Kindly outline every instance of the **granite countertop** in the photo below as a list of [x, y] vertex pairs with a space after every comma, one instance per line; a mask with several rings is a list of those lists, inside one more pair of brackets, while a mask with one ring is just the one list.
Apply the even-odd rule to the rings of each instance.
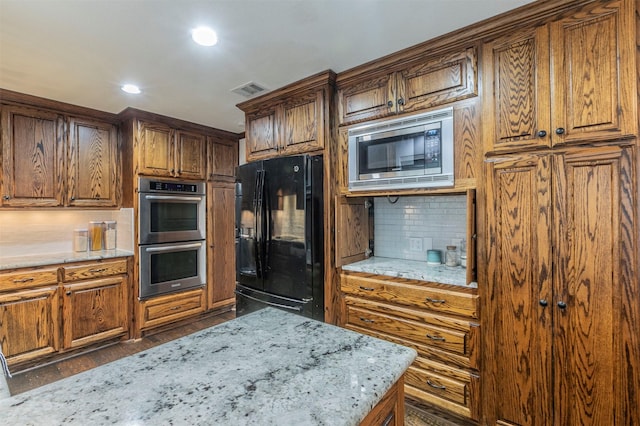
[[187, 425], [357, 425], [401, 376], [416, 357], [416, 352], [412, 349], [271, 308], [267, 308], [79, 374], [0, 401], [3, 423], [15, 425], [101, 425], [105, 424], [148, 425], [166, 424]]
[[91, 260], [96, 260], [132, 256], [133, 252], [116, 249], [114, 250], [91, 251], [81, 252], [68, 252], [48, 254], [17, 256], [0, 256], [0, 270], [28, 267], [34, 267], [75, 262]]
[[461, 286], [467, 288], [477, 288], [477, 282], [466, 283], [466, 269], [459, 266], [453, 267], [444, 266], [444, 264], [435, 266], [428, 265], [427, 262], [380, 257], [374, 257], [368, 259], [350, 264], [342, 266], [342, 270], [370, 273], [380, 275], [413, 279], [433, 282]]

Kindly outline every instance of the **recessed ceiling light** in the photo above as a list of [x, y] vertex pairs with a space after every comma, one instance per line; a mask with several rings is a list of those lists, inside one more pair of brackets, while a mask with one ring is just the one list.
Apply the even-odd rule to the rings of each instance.
[[204, 26], [199, 27], [195, 28], [191, 31], [192, 35], [192, 39], [197, 43], [203, 46], [212, 46], [216, 44], [218, 39], [216, 34], [211, 28]]
[[137, 86], [133, 84], [124, 84], [121, 88], [124, 92], [132, 94], [140, 94], [141, 92], [140, 88]]

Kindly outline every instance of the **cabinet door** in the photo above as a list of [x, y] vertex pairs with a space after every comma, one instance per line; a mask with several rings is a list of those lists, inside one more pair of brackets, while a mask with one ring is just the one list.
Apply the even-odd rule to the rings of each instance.
[[175, 174], [179, 177], [197, 179], [202, 180], [206, 179], [206, 136], [198, 134], [178, 131], [176, 133], [176, 170]]
[[65, 167], [64, 154], [64, 121], [59, 114], [17, 107], [3, 106], [2, 114], [2, 205], [14, 207], [63, 206], [64, 171]]
[[373, 207], [371, 201], [367, 198], [356, 198], [336, 197], [336, 219], [335, 233], [336, 257], [335, 261], [337, 267], [367, 258], [372, 254], [369, 246], [370, 240], [370, 224], [369, 209]]
[[551, 246], [551, 156], [530, 155], [488, 163], [487, 178], [487, 225], [487, 291], [482, 314], [482, 326], [485, 331], [483, 353], [488, 355], [484, 359], [483, 393], [488, 424], [502, 424], [535, 425], [552, 424], [551, 361], [551, 312], [552, 308]]
[[634, 148], [606, 147], [559, 155], [554, 168], [555, 214], [557, 218], [556, 240], [558, 249], [553, 306], [556, 332], [554, 339], [556, 365], [555, 372], [554, 420], [547, 424], [590, 424], [605, 425], [640, 424], [640, 413], [637, 400], [640, 390], [640, 336], [637, 329], [640, 318], [640, 289], [638, 285], [638, 225], [633, 223], [638, 213], [638, 188], [633, 184], [638, 160]]
[[349, 124], [384, 117], [395, 114], [397, 110], [395, 91], [396, 89], [396, 82], [395, 73], [389, 73], [383, 75], [349, 84], [339, 88], [338, 93], [339, 105], [338, 105], [340, 124]]
[[235, 191], [232, 185], [226, 184], [230, 186], [215, 187], [211, 185], [207, 201], [209, 205], [207, 210], [212, 213], [209, 225], [209, 240], [211, 244], [209, 248], [208, 295], [208, 305], [209, 309], [215, 308], [221, 305], [235, 303], [235, 226]]
[[0, 294], [0, 340], [2, 351], [6, 357], [9, 365], [26, 362], [56, 352], [59, 345], [58, 286], [52, 286]]
[[158, 176], [173, 176], [175, 172], [174, 159], [174, 133], [172, 129], [161, 124], [141, 123], [138, 136], [139, 160], [139, 174]]
[[209, 149], [208, 154], [208, 179], [218, 179], [228, 181], [233, 181], [235, 174], [235, 170], [238, 165], [238, 143], [229, 141], [218, 141], [212, 138], [210, 138], [208, 146]]
[[637, 132], [637, 96], [633, 82], [637, 76], [634, 70], [634, 33], [633, 10], [629, 10], [634, 2], [604, 2], [577, 13], [572, 17], [551, 24], [551, 65], [554, 73], [552, 106], [553, 132], [554, 144], [577, 143], [592, 140], [614, 139], [624, 136], [634, 136]]
[[127, 330], [127, 276], [116, 276], [108, 278], [87, 281], [63, 285], [63, 348], [68, 349], [83, 346], [125, 334]]
[[417, 111], [471, 97], [477, 95], [477, 60], [476, 48], [468, 48], [463, 51], [441, 56], [436, 59], [421, 61], [398, 72], [396, 78], [396, 102], [398, 106], [398, 111], [405, 112]]
[[67, 178], [68, 205], [84, 207], [111, 207], [117, 205], [119, 155], [118, 151], [117, 130], [113, 125], [96, 121], [74, 118], [70, 118], [70, 132], [68, 148], [69, 163]]
[[303, 96], [297, 96], [291, 101], [284, 104], [282, 114], [282, 154], [287, 155], [313, 151], [323, 149], [324, 145], [324, 122], [325, 118], [324, 109], [324, 90], [319, 91]]
[[518, 149], [551, 146], [550, 127], [549, 57], [548, 48], [549, 30], [547, 25], [503, 38], [486, 45], [484, 49], [485, 67], [484, 77], [486, 94], [484, 102], [485, 116], [485, 151], [512, 151]]
[[275, 107], [258, 113], [248, 114], [246, 117], [246, 153], [248, 162], [262, 158], [276, 155], [278, 152], [278, 132]]

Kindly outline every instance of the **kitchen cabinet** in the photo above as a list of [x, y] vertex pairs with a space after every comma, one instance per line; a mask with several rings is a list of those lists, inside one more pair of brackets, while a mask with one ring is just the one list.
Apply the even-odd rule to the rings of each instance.
[[209, 222], [207, 227], [208, 253], [207, 305], [209, 309], [214, 309], [235, 304], [235, 255], [235, 188], [233, 184], [223, 184], [209, 183], [207, 202], [210, 214], [208, 218]]
[[238, 164], [238, 139], [233, 140], [208, 137], [207, 163], [208, 167], [207, 171], [208, 180], [214, 180], [230, 182], [235, 182], [235, 171]]
[[126, 258], [118, 261], [95, 264], [87, 264], [62, 268], [63, 278], [62, 289], [63, 309], [62, 322], [63, 326], [62, 335], [62, 349], [70, 349], [121, 336], [127, 334], [129, 317], [127, 263]]
[[477, 47], [468, 48], [435, 57], [427, 57], [423, 54], [420, 59], [393, 64], [382, 73], [373, 75], [358, 76], [344, 80], [338, 79], [337, 83], [339, 124], [343, 125], [381, 118], [402, 113], [414, 112], [449, 103], [477, 95]]
[[480, 419], [480, 384], [478, 371], [480, 355], [479, 300], [473, 289], [415, 280], [389, 277], [350, 271], [341, 273], [341, 290], [344, 295], [345, 311], [344, 327], [413, 348], [418, 351], [418, 357], [405, 374], [405, 394], [421, 403], [435, 406], [461, 417], [476, 420]]
[[121, 189], [119, 180], [120, 172], [118, 137], [118, 131], [115, 125], [98, 121], [74, 117], [69, 119], [70, 135], [67, 149], [69, 161], [67, 169], [67, 197], [69, 206], [84, 207], [117, 207], [119, 198], [118, 193]]
[[23, 107], [2, 105], [2, 206], [13, 207], [56, 207], [64, 205], [65, 147], [65, 122], [62, 115], [52, 111], [45, 111]]
[[118, 136], [117, 129], [113, 124], [103, 121], [78, 117], [67, 117], [57, 112], [8, 105], [2, 107], [3, 185], [2, 205], [9, 207], [116, 207], [119, 202], [119, 165]]
[[206, 179], [206, 136], [198, 133], [174, 129], [166, 124], [147, 122], [140, 122], [138, 135], [139, 159], [138, 172], [143, 175], [147, 175], [167, 177], [176, 177], [202, 180]]
[[492, 333], [484, 335], [486, 412], [488, 423], [508, 425], [567, 424], [640, 424], [637, 399], [640, 389], [640, 335], [636, 332], [640, 314], [640, 290], [638, 286], [638, 229], [637, 146], [619, 145], [534, 153], [520, 153], [489, 160], [487, 167], [487, 218], [487, 291], [483, 309], [483, 326]]
[[128, 336], [128, 330], [130, 306], [128, 296], [128, 262], [126, 257], [112, 260], [82, 262], [49, 266], [0, 271], [0, 344], [10, 366], [26, 367], [71, 350]]
[[204, 312], [206, 307], [205, 293], [204, 288], [196, 289], [157, 297], [139, 302], [137, 322], [140, 331], [144, 331], [164, 325], [167, 325], [178, 321]]
[[333, 90], [334, 73], [326, 71], [262, 96], [249, 100], [237, 105], [245, 114], [245, 124], [247, 162], [282, 155], [292, 155], [323, 150], [326, 139], [330, 137], [329, 130], [329, 113]]
[[632, 1], [592, 2], [560, 20], [533, 28], [527, 28], [489, 42], [484, 47], [484, 85], [486, 94], [484, 104], [486, 125], [485, 152], [502, 152], [517, 149], [532, 149], [633, 137], [637, 132], [637, 95], [629, 83], [635, 79], [634, 57], [633, 13], [630, 9]]

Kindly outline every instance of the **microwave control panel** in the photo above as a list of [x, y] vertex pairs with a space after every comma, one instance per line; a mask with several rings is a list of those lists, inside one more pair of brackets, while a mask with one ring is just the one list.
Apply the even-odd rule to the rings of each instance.
[[425, 131], [425, 141], [424, 145], [425, 153], [425, 169], [432, 169], [441, 167], [441, 134], [440, 127], [436, 129], [430, 129]]

